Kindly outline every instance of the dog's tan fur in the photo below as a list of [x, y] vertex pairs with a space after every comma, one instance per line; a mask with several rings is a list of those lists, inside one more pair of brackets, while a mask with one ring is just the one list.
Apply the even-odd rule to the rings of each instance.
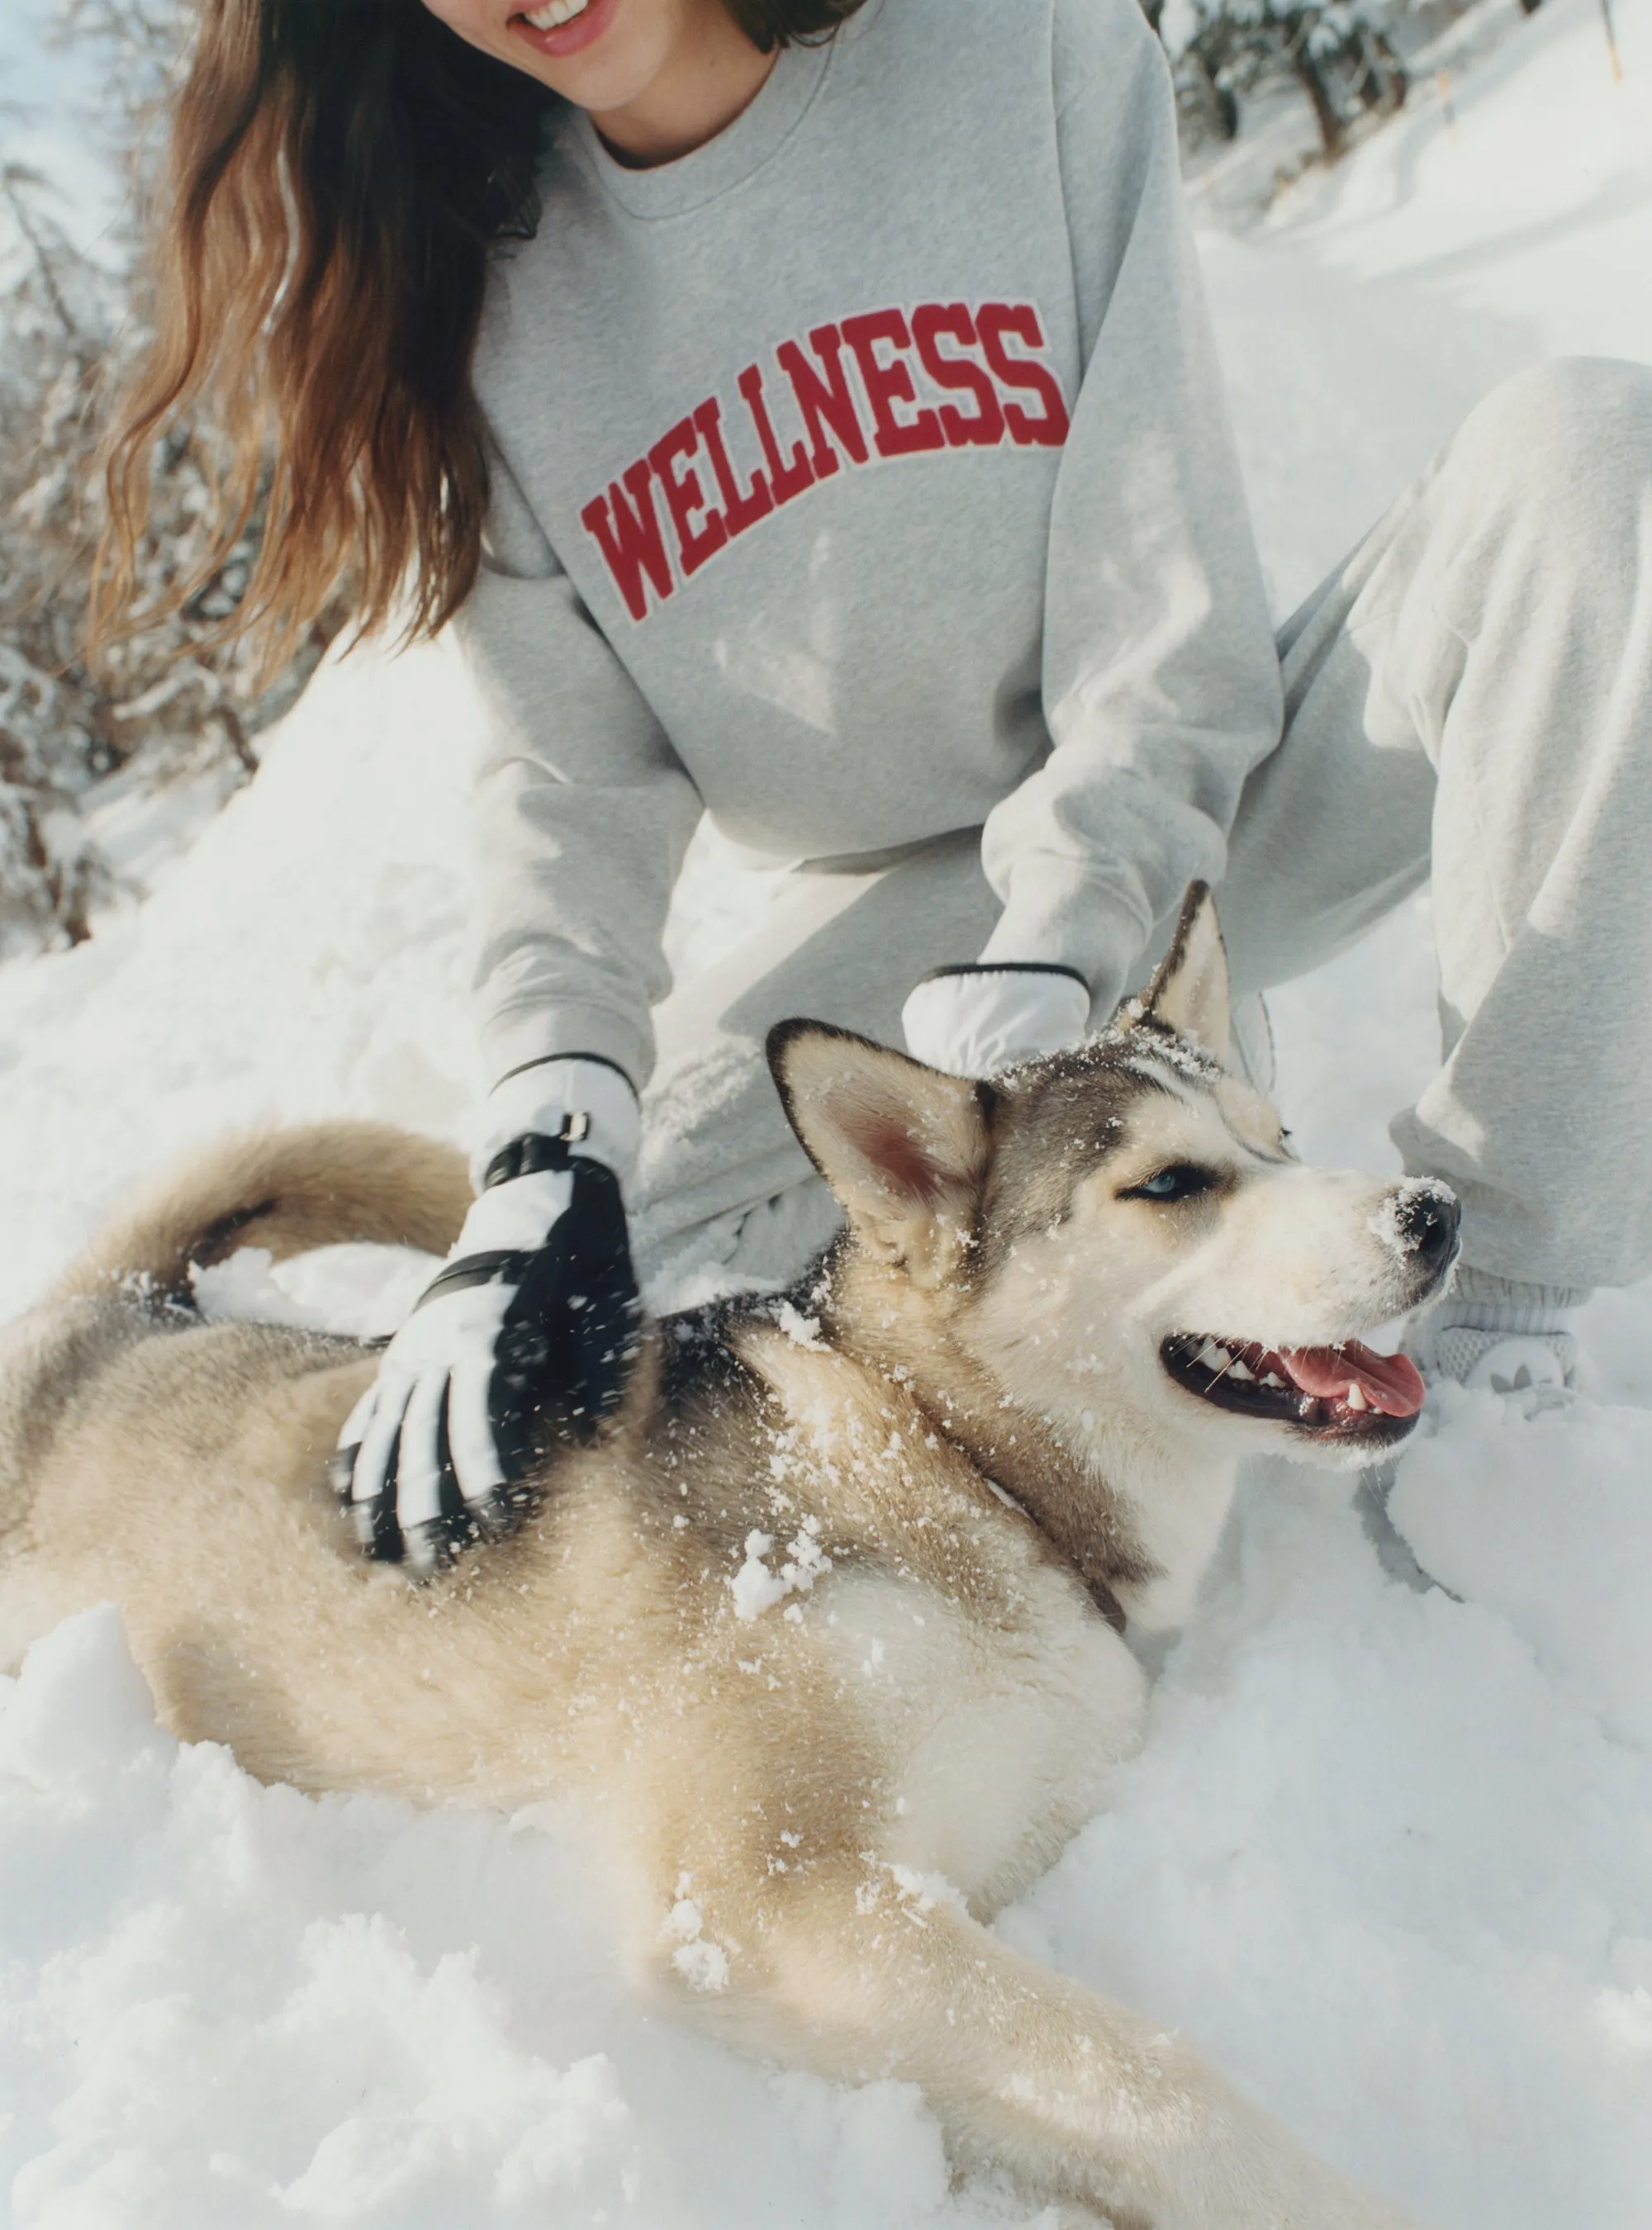
[[[810, 1294], [661, 1327], [650, 1337], [620, 1418], [599, 1447], [558, 1455], [525, 1527], [427, 1589], [358, 1560], [325, 1481], [326, 1458], [376, 1361], [351, 1344], [253, 1324], [203, 1325], [187, 1313], [187, 1263], [247, 1238], [280, 1258], [329, 1240], [451, 1241], [468, 1193], [455, 1157], [371, 1126], [329, 1126], [236, 1145], [129, 1219], [7, 1337], [0, 1368], [0, 1664], [66, 1612], [112, 1597], [171, 1731], [224, 1742], [261, 1778], [515, 1808], [558, 1789], [583, 1789], [611, 1860], [638, 1974], [750, 2046], [850, 2079], [895, 2074], [924, 2085], [960, 2165], [1000, 2163], [1037, 2195], [1102, 2210], [1130, 2230], [1393, 2230], [1399, 2219], [1307, 2154], [1178, 2040], [1012, 1952], [983, 1925], [1094, 1808], [1138, 1736], [1144, 1679], [1118, 1627], [1184, 1617], [1226, 1510], [1238, 1452], [1290, 1437], [1204, 1407], [1165, 1378], [1156, 1345], [1192, 1293], [1236, 1333], [1284, 1343], [1347, 1337], [1420, 1298], [1423, 1281], [1365, 1228], [1389, 1189], [1378, 1180], [1313, 1176], [1285, 1157], [1272, 1111], [1213, 1064], [1226, 1041], [1226, 983], [1209, 907], [1195, 907], [1145, 1008], [1113, 1040], [982, 1090], [835, 1033], [793, 1025], [775, 1054], [794, 1123], [848, 1210], [849, 1231]], [[1197, 1152], [1232, 1174], [1221, 1198], [1178, 1215], [1118, 1196], [1126, 1176]]]

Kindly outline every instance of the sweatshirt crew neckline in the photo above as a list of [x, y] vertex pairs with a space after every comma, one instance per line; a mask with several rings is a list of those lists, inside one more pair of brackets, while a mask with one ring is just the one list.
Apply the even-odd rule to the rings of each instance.
[[605, 145], [587, 112], [571, 107], [565, 126], [606, 192], [629, 215], [648, 220], [684, 215], [708, 204], [747, 180], [775, 156], [805, 116], [829, 70], [840, 31], [832, 41], [783, 47], [768, 78], [745, 108], [707, 143], [670, 162], [640, 169], [620, 163]]

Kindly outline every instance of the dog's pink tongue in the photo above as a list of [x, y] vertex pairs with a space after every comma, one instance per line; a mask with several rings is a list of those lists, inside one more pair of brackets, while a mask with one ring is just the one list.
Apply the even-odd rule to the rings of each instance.
[[1358, 1385], [1370, 1408], [1394, 1417], [1416, 1415], [1425, 1398], [1425, 1386], [1415, 1365], [1404, 1355], [1381, 1356], [1357, 1341], [1338, 1346], [1278, 1351], [1279, 1360], [1297, 1388], [1319, 1398], [1344, 1400], [1352, 1386]]

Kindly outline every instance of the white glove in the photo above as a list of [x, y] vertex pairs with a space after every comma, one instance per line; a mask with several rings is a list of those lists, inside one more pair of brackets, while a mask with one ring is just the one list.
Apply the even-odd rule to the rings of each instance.
[[933, 971], [919, 983], [905, 1002], [901, 1019], [907, 1049], [914, 1059], [952, 1073], [973, 1079], [987, 1078], [1024, 1060], [1079, 1044], [1087, 1034], [1091, 1002], [1089, 985], [1077, 972], [1060, 966], [1004, 964], [957, 967]]
[[386, 1349], [378, 1374], [341, 1432], [333, 1476], [367, 1555], [424, 1569], [482, 1534], [505, 1531], [526, 1502], [526, 1477], [545, 1449], [547, 1423], [587, 1439], [623, 1393], [640, 1312], [618, 1181], [635, 1157], [639, 1129], [636, 1099], [627, 1079], [608, 1064], [571, 1057], [516, 1073], [491, 1096], [474, 1168], [481, 1188], [448, 1262]]

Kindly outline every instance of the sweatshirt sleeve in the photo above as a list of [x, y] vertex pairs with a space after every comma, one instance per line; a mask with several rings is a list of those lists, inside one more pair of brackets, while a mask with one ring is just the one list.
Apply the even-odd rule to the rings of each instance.
[[503, 461], [494, 456], [487, 563], [455, 624], [478, 687], [482, 719], [473, 796], [473, 954], [481, 1050], [490, 1084], [528, 1064], [562, 1055], [589, 1054], [619, 1067], [640, 1092], [654, 1062], [649, 1009], [669, 988], [662, 941], [667, 907], [701, 802], [655, 716], [578, 596]]
[[1043, 706], [1054, 747], [1048, 760], [991, 813], [984, 829], [983, 865], [1004, 909], [982, 959], [1071, 966], [1090, 980], [1098, 1016], [1111, 1013], [1152, 933], [1195, 877], [1218, 883], [1242, 782], [1279, 738], [1282, 698], [1273, 635], [1181, 188], [1173, 96], [1165, 55], [1134, 0], [1056, 0], [1054, 66], [1058, 151], [1072, 246], [1084, 369], [1055, 489], [1048, 565], [1042, 668]]

